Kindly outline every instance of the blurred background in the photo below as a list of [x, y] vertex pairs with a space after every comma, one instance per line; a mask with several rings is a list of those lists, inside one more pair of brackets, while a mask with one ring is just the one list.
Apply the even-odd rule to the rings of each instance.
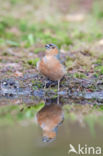
[[0, 45], [7, 44], [7, 43], [12, 46], [18, 46], [22, 45], [27, 48], [28, 47], [35, 44], [54, 42], [60, 47], [65, 46], [69, 47], [68, 46], [72, 45], [76, 46], [76, 40], [80, 45], [80, 42], [92, 42], [98, 40], [102, 38], [102, 25], [103, 13], [102, 8], [103, 4], [102, 0], [67, 0], [61, 1], [63, 0], [57, 0], [53, 1], [47, 0], [41, 1], [43, 0], [29, 0], [31, 1], [25, 0], [4, 0], [6, 1], [0, 0]]
[[[44, 55], [44, 44], [53, 43], [57, 45], [60, 49], [62, 54], [63, 54], [62, 59], [64, 59], [64, 63], [69, 71], [74, 72], [72, 71], [78, 72], [73, 76], [81, 77], [85, 76], [83, 72], [84, 71], [94, 72], [97, 77], [99, 75], [94, 71], [102, 73], [103, 69], [100, 60], [102, 59], [103, 45], [103, 0], [63, 0], [65, 1], [59, 0], [52, 1], [50, 0], [29, 0], [31, 1], [25, 0], [0, 0], [0, 60], [1, 58], [0, 65], [0, 69], [6, 71], [6, 67], [14, 68], [14, 72], [18, 67], [18, 71], [23, 71], [29, 69], [33, 66], [35, 68], [37, 62], [42, 55]], [[99, 67], [95, 66], [99, 61]], [[0, 73], [4, 78], [4, 73]], [[82, 71], [82, 72], [82, 73], [77, 74]]]

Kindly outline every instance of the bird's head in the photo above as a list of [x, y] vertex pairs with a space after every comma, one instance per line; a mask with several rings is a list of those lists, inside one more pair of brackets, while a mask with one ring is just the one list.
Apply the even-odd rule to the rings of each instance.
[[52, 44], [47, 44], [45, 45], [46, 51], [46, 55], [57, 56], [59, 53], [58, 47], [54, 44], [50, 43]]
[[55, 140], [56, 138], [56, 132], [52, 131], [46, 131], [46, 129], [43, 133], [43, 136], [42, 141], [45, 142], [51, 142]]

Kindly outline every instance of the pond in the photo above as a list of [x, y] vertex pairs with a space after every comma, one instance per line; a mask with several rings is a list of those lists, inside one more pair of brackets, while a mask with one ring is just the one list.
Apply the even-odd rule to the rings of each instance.
[[103, 122], [103, 112], [102, 114], [103, 106], [102, 102], [103, 96], [102, 88], [102, 83], [96, 83], [95, 84], [96, 80], [84, 80], [69, 78], [69, 84], [63, 83], [61, 85], [61, 91], [57, 92], [55, 83], [47, 81], [48, 85], [46, 89], [43, 89], [41, 79], [38, 81], [37, 75], [32, 75], [27, 78], [27, 75], [22, 78], [17, 79], [13, 78], [3, 79], [0, 86], [0, 126], [0, 156], [11, 156], [18, 155], [18, 151], [20, 155], [31, 155], [35, 154], [39, 156], [40, 155], [68, 155], [70, 149], [70, 145], [72, 145], [77, 149], [79, 144], [82, 146], [101, 146], [103, 142], [102, 140]]
[[60, 156], [65, 155], [69, 155], [68, 153], [70, 149], [70, 144], [74, 146], [76, 149], [79, 144], [82, 146], [101, 146], [103, 143], [103, 115], [102, 111], [103, 107], [102, 104], [96, 104], [95, 101], [82, 100], [82, 104], [80, 99], [72, 99], [65, 95], [59, 95], [56, 97], [51, 97], [53, 98], [42, 96], [25, 95], [21, 95], [7, 94], [6, 92], [5, 96], [1, 96], [0, 101], [0, 156], [12, 156], [17, 155], [26, 156], [39, 155], [37, 156], [46, 155], [58, 155]]

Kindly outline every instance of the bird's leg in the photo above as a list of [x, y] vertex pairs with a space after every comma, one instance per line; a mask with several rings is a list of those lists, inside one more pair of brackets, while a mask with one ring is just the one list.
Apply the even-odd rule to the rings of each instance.
[[44, 91], [46, 88], [46, 81], [43, 83], [45, 83], [44, 86]]
[[60, 84], [60, 80], [58, 80], [58, 91], [59, 93]]
[[46, 88], [47, 83], [47, 79], [44, 75], [44, 90], [46, 90], [47, 86]]

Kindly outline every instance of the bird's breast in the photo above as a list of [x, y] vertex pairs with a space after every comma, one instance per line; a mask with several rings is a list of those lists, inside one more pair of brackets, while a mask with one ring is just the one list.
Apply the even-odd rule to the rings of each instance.
[[48, 77], [49, 79], [54, 80], [59, 80], [63, 77], [65, 73], [65, 69], [63, 65], [62, 65], [58, 59], [53, 56], [44, 56], [46, 57], [42, 57], [44, 58], [39, 62], [37, 66], [38, 66], [39, 71], [44, 75]]

